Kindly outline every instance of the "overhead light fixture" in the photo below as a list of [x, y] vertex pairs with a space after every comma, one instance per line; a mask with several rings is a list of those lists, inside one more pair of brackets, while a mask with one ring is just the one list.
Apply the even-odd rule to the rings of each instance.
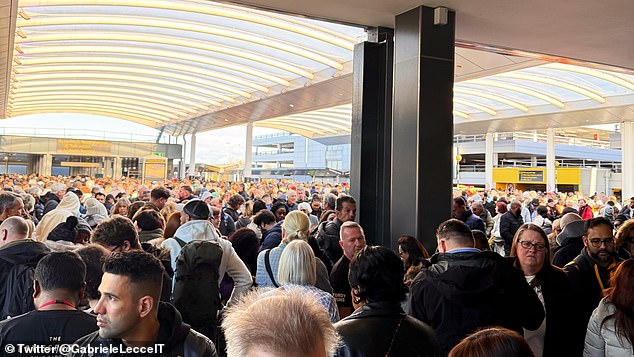
[[530, 88], [496, 80], [476, 79], [478, 80], [470, 80], [463, 83], [480, 85], [499, 88], [506, 89], [510, 91], [514, 91], [520, 93], [540, 99], [554, 105], [560, 108], [564, 108], [564, 103], [557, 99], [549, 95]]
[[524, 73], [512, 72], [507, 73], [503, 73], [495, 75], [498, 77], [517, 79], [551, 85], [571, 91], [582, 95], [592, 99], [602, 104], [606, 102], [606, 99], [596, 92], [590, 89], [564, 80], [560, 78], [553, 78], [545, 76]]
[[272, 48], [309, 59], [316, 62], [324, 64], [339, 70], [343, 70], [343, 64], [322, 53], [305, 48], [277, 38], [264, 37], [262, 35], [234, 29], [187, 21], [180, 21], [172, 19], [166, 19], [137, 16], [100, 16], [76, 14], [72, 16], [39, 17], [27, 23], [17, 23], [21, 27], [49, 26], [64, 25], [70, 25], [77, 26], [77, 24], [112, 25], [143, 26], [203, 33], [249, 42]]
[[22, 38], [26, 38], [27, 37], [25, 33], [20, 29], [16, 29], [15, 33], [20, 37]]
[[[263, 13], [249, 9], [221, 4], [216, 4], [181, 1], [177, 2], [165, 0], [139, 1], [128, 0], [109, 0], [105, 1], [100, 1], [98, 5], [103, 6], [120, 6], [150, 8], [172, 10], [211, 15], [251, 22], [277, 28], [306, 36], [350, 50], [354, 47], [354, 39], [317, 26], [308, 24], [272, 13]], [[94, 1], [80, 0], [55, 0], [45, 4], [52, 6], [70, 6], [95, 5]], [[21, 6], [41, 6], [41, 2], [37, 0], [20, 0]]]
[[25, 20], [30, 20], [30, 17], [21, 7], [18, 11], [18, 15]]
[[21, 54], [24, 54], [24, 52], [20, 47], [19, 45], [15, 45], [14, 49], [16, 49], [14, 50]]

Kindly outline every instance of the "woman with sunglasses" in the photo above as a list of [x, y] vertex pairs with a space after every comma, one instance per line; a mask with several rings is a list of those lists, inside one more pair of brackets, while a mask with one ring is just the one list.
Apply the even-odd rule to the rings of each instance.
[[546, 233], [537, 225], [529, 223], [521, 225], [514, 237], [510, 253], [514, 266], [523, 272], [529, 285], [533, 288], [545, 308], [546, 316], [541, 326], [535, 331], [525, 330], [524, 335], [536, 357], [559, 356], [580, 356], [583, 346], [583, 339], [584, 331], [579, 327], [578, 318], [575, 313], [574, 298], [570, 293], [572, 288], [563, 270], [552, 265], [550, 257], [549, 242]]

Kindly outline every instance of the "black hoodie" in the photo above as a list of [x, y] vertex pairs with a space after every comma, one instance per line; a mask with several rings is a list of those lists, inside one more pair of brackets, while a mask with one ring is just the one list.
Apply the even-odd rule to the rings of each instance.
[[[28, 286], [20, 286], [12, 288], [11, 291], [7, 291], [9, 285], [7, 280], [13, 269], [21, 269], [22, 266], [27, 266], [34, 269], [41, 258], [50, 253], [50, 249], [43, 243], [28, 239], [11, 242], [7, 244], [0, 249], [0, 282], [0, 310], [0, 320], [4, 319], [8, 316], [16, 316], [27, 312], [33, 309], [33, 300], [32, 298], [33, 288], [32, 278], [29, 283], [25, 282]], [[15, 302], [16, 300], [12, 298], [12, 295], [28, 304], [30, 308], [24, 311], [13, 303], [5, 303], [5, 299]]]
[[543, 306], [532, 288], [527, 284], [523, 274], [497, 253], [485, 251], [485, 252], [438, 253], [431, 258], [432, 265], [420, 273], [411, 284], [411, 314], [415, 317], [431, 326], [435, 331], [444, 353], [446, 353], [463, 338], [481, 328], [491, 326], [502, 326], [523, 333], [523, 328], [534, 330], [540, 326], [544, 317]]
[[[214, 344], [206, 337], [191, 329], [190, 326], [184, 323], [180, 314], [175, 307], [168, 303], [159, 303], [158, 318], [160, 325], [159, 332], [155, 344], [148, 346], [156, 349], [145, 353], [114, 353], [109, 349], [114, 348], [123, 349], [127, 348], [121, 339], [107, 339], [99, 336], [99, 331], [96, 331], [79, 339], [75, 344], [79, 345], [78, 352], [71, 353], [71, 356], [92, 357], [121, 356], [157, 356], [174, 357], [178, 356], [187, 357], [218, 357]], [[92, 352], [87, 350], [93, 348]]]

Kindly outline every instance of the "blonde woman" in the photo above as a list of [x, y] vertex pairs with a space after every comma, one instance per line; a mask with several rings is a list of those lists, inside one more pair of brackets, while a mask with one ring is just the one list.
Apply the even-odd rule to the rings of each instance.
[[[299, 211], [291, 211], [285, 218], [282, 224], [282, 241], [278, 246], [271, 249], [266, 249], [260, 252], [257, 259], [256, 283], [258, 287], [279, 287], [278, 272], [280, 258], [284, 250], [289, 243], [297, 239], [307, 241], [310, 223], [307, 215]], [[321, 260], [316, 259], [316, 281], [315, 286], [320, 289], [329, 293], [333, 291], [329, 281], [329, 275], [325, 266]]]
[[279, 283], [284, 290], [298, 289], [305, 293], [313, 294], [320, 304], [328, 311], [331, 322], [335, 323], [339, 321], [339, 317], [337, 305], [333, 295], [315, 287], [317, 266], [315, 256], [312, 249], [309, 244], [302, 240], [295, 239], [288, 244], [282, 253], [279, 261], [278, 276]]

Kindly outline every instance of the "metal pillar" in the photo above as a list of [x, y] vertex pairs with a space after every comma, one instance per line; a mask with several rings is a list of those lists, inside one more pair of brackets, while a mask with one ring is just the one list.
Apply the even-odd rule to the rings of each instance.
[[389, 227], [391, 160], [392, 90], [393, 62], [393, 29], [378, 28], [368, 31], [368, 41], [356, 45], [354, 49], [353, 91], [352, 104], [351, 162], [351, 194], [357, 201], [357, 217], [364, 230], [368, 244], [391, 246]]
[[621, 165], [622, 169], [622, 201], [634, 196], [634, 126], [632, 122], [623, 122], [621, 125], [621, 145], [622, 161]]
[[556, 159], [555, 150], [555, 134], [553, 128], [547, 128], [547, 142], [546, 165], [547, 165], [546, 174], [547, 185], [546, 190], [548, 192], [552, 192], [557, 190], [556, 175], [556, 167], [555, 163]]
[[195, 176], [196, 174], [195, 162], [196, 158], [196, 133], [192, 133], [191, 135], [190, 144], [190, 164], [187, 173], [188, 176]]
[[53, 158], [52, 154], [46, 154], [42, 155], [41, 161], [41, 165], [42, 169], [40, 173], [42, 175], [47, 176], [51, 176], [52, 174]]
[[252, 174], [252, 158], [253, 152], [252, 154], [253, 138], [253, 123], [247, 123], [246, 130], [245, 158], [243, 173], [244, 171], [243, 175], [245, 179], [250, 178]]
[[493, 180], [494, 156], [494, 142], [493, 133], [487, 132], [485, 138], [485, 189], [495, 189], [495, 183]]
[[185, 164], [186, 154], [187, 141], [185, 135], [182, 136], [183, 141], [182, 152], [182, 157], [179, 164], [179, 178], [181, 178], [181, 179], [186, 177], [186, 170], [185, 172], [186, 166]]
[[121, 157], [117, 156], [114, 159], [113, 176], [114, 178], [119, 179], [123, 176], [122, 166], [122, 162]]
[[395, 58], [392, 147], [392, 166], [390, 212], [391, 216], [390, 233], [393, 248], [399, 236], [405, 234], [416, 236], [430, 252], [435, 251], [436, 245], [435, 231], [440, 223], [450, 218], [452, 193], [453, 97], [455, 37], [455, 12], [447, 10], [444, 25], [435, 20], [435, 8], [421, 6], [397, 16], [395, 23]]

